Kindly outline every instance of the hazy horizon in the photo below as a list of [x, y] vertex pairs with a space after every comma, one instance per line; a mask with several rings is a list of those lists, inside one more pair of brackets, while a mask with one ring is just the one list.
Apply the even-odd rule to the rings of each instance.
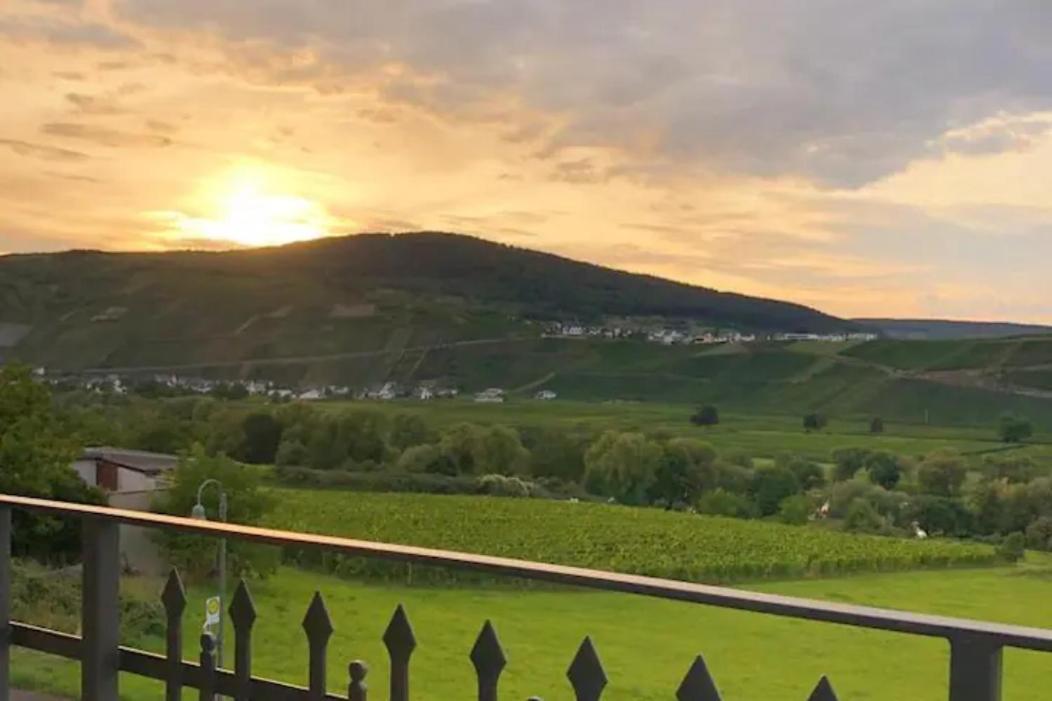
[[453, 0], [387, 3], [190, 0], [11, 0], [0, 9], [0, 85], [6, 96], [0, 130], [0, 251], [215, 249], [293, 241], [363, 231], [448, 230], [707, 287], [802, 303], [842, 317], [927, 318], [1052, 323], [1052, 211], [1047, 183], [1052, 177], [1052, 7], [1043, 1], [938, 0], [873, 3], [806, 0], [635, 3]]

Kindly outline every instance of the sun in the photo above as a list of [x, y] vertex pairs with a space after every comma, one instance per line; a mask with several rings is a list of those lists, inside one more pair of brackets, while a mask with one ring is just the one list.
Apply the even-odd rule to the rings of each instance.
[[253, 247], [271, 246], [319, 238], [329, 235], [331, 220], [324, 207], [317, 202], [302, 196], [283, 193], [276, 175], [258, 167], [240, 167], [206, 182], [202, 186], [192, 210], [205, 213], [194, 217], [181, 212], [168, 213], [173, 222], [178, 238], [194, 241], [207, 241]]

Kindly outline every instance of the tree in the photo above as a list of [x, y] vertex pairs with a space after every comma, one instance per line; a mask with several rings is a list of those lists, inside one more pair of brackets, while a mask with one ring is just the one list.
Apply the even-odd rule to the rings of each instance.
[[[0, 369], [0, 493], [85, 503], [104, 503], [101, 492], [88, 486], [75, 472], [71, 465], [81, 450], [62, 430], [52, 409], [50, 393], [46, 387], [33, 381], [29, 368], [19, 365], [8, 365]], [[73, 521], [37, 516], [16, 509], [12, 514], [13, 522], [12, 548], [14, 553], [42, 558], [64, 558], [78, 552], [80, 540], [78, 524]]]
[[650, 492], [651, 501], [661, 502], [669, 508], [678, 504], [693, 504], [704, 490], [715, 488], [717, 476], [715, 465], [716, 451], [708, 444], [698, 440], [687, 438], [679, 438], [668, 441], [664, 446], [662, 454]]
[[1002, 442], [1009, 443], [1020, 443], [1033, 436], [1033, 427], [1031, 423], [1028, 419], [1012, 414], [1004, 414], [1001, 418], [998, 427], [998, 434]]
[[541, 478], [545, 477], [578, 483], [583, 477], [585, 469], [584, 456], [589, 440], [587, 436], [555, 428], [544, 427], [527, 429], [522, 432], [523, 444], [531, 454], [530, 473], [533, 477]]
[[855, 448], [843, 448], [835, 450], [832, 455], [835, 464], [834, 471], [834, 479], [837, 481], [846, 481], [852, 479], [858, 471], [862, 469], [871, 451], [863, 448]]
[[874, 417], [870, 423], [870, 430], [869, 428], [871, 434], [883, 434], [885, 429], [884, 420], [880, 417]]
[[283, 429], [282, 425], [270, 412], [260, 411], [248, 414], [242, 421], [243, 442], [240, 456], [243, 461], [254, 464], [274, 464], [281, 440]]
[[800, 491], [800, 484], [793, 472], [787, 468], [775, 466], [756, 470], [750, 490], [753, 500], [756, 504], [761, 516], [769, 516], [776, 513], [782, 500]]
[[917, 469], [917, 480], [923, 492], [935, 495], [948, 497], [957, 495], [966, 478], [967, 471], [959, 456], [949, 453], [934, 453], [925, 457]]
[[803, 426], [806, 431], [819, 431], [826, 427], [828, 420], [824, 414], [816, 412], [812, 412], [804, 416], [803, 421]]
[[910, 521], [916, 521], [922, 529], [931, 534], [943, 534], [951, 536], [963, 536], [972, 532], [974, 528], [974, 517], [961, 500], [942, 496], [918, 495], [910, 501], [907, 511], [907, 515]]
[[505, 426], [497, 425], [488, 427], [467, 423], [462, 423], [454, 426], [445, 433], [440, 440], [439, 445], [457, 474], [473, 474], [477, 475], [496, 474], [524, 474], [528, 471], [530, 455], [523, 445], [517, 431]]
[[391, 422], [389, 441], [392, 448], [402, 451], [410, 447], [434, 442], [438, 439], [436, 433], [431, 430], [419, 414], [399, 413], [394, 416]]
[[704, 405], [697, 410], [691, 417], [691, 421], [694, 425], [707, 427], [711, 426], [718, 425], [720, 421], [719, 413], [717, 407], [710, 405]]
[[[226, 493], [228, 503], [227, 520], [232, 523], [257, 526], [274, 505], [274, 498], [262, 488], [258, 472], [241, 466], [225, 456], [209, 456], [201, 445], [195, 445], [190, 451], [182, 455], [169, 489], [158, 496], [153, 505], [154, 511], [181, 516], [188, 516], [197, 502], [198, 488], [208, 479], [218, 480]], [[190, 577], [201, 577], [209, 574], [215, 564], [215, 539], [166, 531], [158, 531], [158, 540], [171, 562]], [[267, 576], [275, 570], [280, 561], [280, 550], [231, 539], [228, 543], [228, 561], [235, 576]], [[202, 493], [202, 503], [210, 518], [216, 518], [218, 511], [218, 489], [208, 488]]]
[[865, 460], [865, 467], [872, 482], [888, 490], [894, 489], [901, 479], [903, 470], [897, 457], [890, 453], [883, 451], [869, 453]]
[[585, 453], [585, 486], [593, 494], [610, 497], [627, 504], [638, 505], [646, 503], [648, 493], [655, 480], [657, 470], [663, 454], [661, 446], [639, 433], [626, 433], [607, 431]]
[[1004, 480], [1010, 483], [1026, 483], [1035, 476], [1037, 469], [1033, 459], [1028, 456], [987, 456], [983, 466], [985, 478], [992, 480]]
[[824, 471], [821, 466], [803, 457], [789, 453], [783, 453], [776, 456], [775, 464], [791, 471], [796, 477], [802, 490], [807, 490], [822, 486], [826, 480]]

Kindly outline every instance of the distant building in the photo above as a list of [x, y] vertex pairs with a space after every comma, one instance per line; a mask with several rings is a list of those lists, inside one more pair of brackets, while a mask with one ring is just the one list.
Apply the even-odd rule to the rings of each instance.
[[325, 395], [323, 391], [319, 389], [310, 389], [299, 394], [297, 398], [302, 401], [315, 401], [323, 399]]
[[503, 403], [505, 400], [505, 390], [498, 388], [489, 388], [476, 394], [474, 398], [474, 402], [487, 403]]
[[431, 400], [435, 397], [435, 393], [431, 387], [421, 386], [416, 388], [413, 395], [415, 399], [423, 401]]
[[535, 395], [535, 399], [543, 401], [549, 401], [553, 400], [557, 398], [557, 393], [551, 390], [546, 390], [539, 391]]

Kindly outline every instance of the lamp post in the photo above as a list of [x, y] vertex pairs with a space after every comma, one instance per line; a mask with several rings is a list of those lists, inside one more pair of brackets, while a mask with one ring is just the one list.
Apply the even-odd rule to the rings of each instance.
[[[219, 542], [218, 561], [219, 595], [219, 611], [218, 632], [216, 640], [217, 666], [221, 668], [223, 664], [224, 614], [224, 602], [226, 587], [226, 538], [221, 538]], [[222, 485], [218, 480], [210, 478], [201, 483], [197, 491], [196, 504], [192, 507], [191, 517], [200, 520], [208, 520], [206, 511], [202, 501], [202, 495], [205, 488], [213, 485], [219, 490], [219, 500], [218, 517], [220, 522], [227, 522], [227, 495]]]

